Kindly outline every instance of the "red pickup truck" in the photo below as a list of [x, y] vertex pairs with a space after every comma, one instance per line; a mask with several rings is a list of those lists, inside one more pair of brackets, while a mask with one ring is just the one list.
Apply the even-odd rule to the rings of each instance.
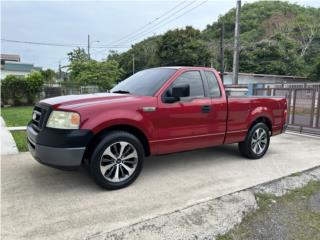
[[29, 150], [35, 159], [46, 165], [63, 168], [77, 167], [86, 162], [94, 179], [101, 186], [107, 189], [117, 189], [127, 186], [137, 178], [142, 168], [144, 156], [157, 155], [209, 147], [225, 144], [239, 143], [240, 154], [250, 159], [259, 159], [267, 152], [271, 136], [282, 133], [286, 127], [287, 103], [285, 98], [254, 97], [228, 97], [226, 93], [218, 72], [212, 68], [196, 67], [160, 67], [141, 71], [131, 76], [118, 84], [108, 93], [63, 96], [42, 100], [34, 108], [32, 119], [27, 128], [27, 138]]

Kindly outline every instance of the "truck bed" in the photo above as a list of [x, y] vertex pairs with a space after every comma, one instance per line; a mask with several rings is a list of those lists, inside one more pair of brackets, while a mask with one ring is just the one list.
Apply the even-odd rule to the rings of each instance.
[[227, 134], [226, 138], [225, 143], [231, 143], [236, 142], [243, 141], [249, 128], [248, 123], [251, 123], [253, 116], [257, 119], [257, 114], [261, 113], [261, 116], [267, 116], [272, 122], [269, 123], [272, 129], [271, 133], [274, 135], [281, 133], [283, 124], [285, 111], [286, 107], [286, 99], [281, 97], [242, 96], [237, 97], [227, 97], [228, 103]]

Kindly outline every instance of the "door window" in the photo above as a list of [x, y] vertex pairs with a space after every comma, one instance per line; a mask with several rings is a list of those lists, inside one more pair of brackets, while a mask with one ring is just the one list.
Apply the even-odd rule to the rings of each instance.
[[209, 71], [205, 71], [205, 75], [208, 81], [209, 92], [211, 97], [220, 97], [221, 95], [221, 93], [219, 85], [217, 80], [213, 72]]
[[171, 85], [167, 90], [166, 89], [165, 96], [170, 97], [172, 92], [170, 91], [173, 87], [178, 85], [189, 84], [190, 88], [190, 97], [182, 98], [180, 99], [183, 100], [197, 98], [201, 98], [205, 97], [203, 84], [200, 72], [198, 71], [189, 71], [182, 73]]

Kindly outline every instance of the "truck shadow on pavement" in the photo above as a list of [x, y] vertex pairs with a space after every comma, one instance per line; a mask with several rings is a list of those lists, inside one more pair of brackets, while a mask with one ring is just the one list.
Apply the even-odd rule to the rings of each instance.
[[[173, 172], [183, 172], [197, 170], [197, 168], [203, 168], [203, 166], [211, 166], [218, 165], [222, 162], [234, 161], [236, 159], [240, 161], [244, 160], [238, 152], [237, 145], [233, 144], [234, 145], [227, 145], [185, 152], [145, 158], [144, 167], [139, 177], [137, 182], [132, 185], [133, 188], [143, 181], [151, 181], [156, 175], [158, 179], [160, 176], [166, 177]], [[82, 192], [101, 192], [102, 189], [95, 184], [88, 171], [84, 166], [79, 168], [77, 171], [65, 171], [37, 164], [28, 165], [28, 174], [32, 179], [32, 184], [36, 184], [38, 189], [44, 194], [47, 192], [54, 193], [54, 192], [59, 193], [66, 191], [75, 190]]]
[[175, 167], [185, 167], [186, 165], [190, 165], [195, 166], [193, 165], [213, 164], [216, 162], [232, 160], [238, 157], [240, 161], [242, 157], [238, 151], [237, 145], [231, 144], [233, 145], [223, 145], [216, 147], [207, 148], [196, 150], [164, 155], [158, 156], [152, 156], [145, 159], [144, 166], [144, 171], [155, 171], [168, 168]]

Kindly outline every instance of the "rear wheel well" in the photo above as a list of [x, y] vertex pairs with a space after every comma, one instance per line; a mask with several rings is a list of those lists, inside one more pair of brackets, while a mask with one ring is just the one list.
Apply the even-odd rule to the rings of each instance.
[[251, 125], [249, 129], [251, 129], [255, 124], [263, 122], [261, 123], [265, 123], [271, 133], [272, 133], [272, 123], [269, 118], [265, 117], [260, 117], [256, 119]]
[[111, 131], [115, 131], [119, 130], [120, 131], [124, 131], [132, 134], [140, 140], [142, 145], [143, 145], [145, 156], [149, 156], [150, 154], [150, 148], [149, 143], [147, 138], [143, 132], [137, 128], [129, 125], [116, 125], [104, 129], [95, 135], [93, 139], [91, 140], [86, 148], [84, 156], [84, 161], [89, 161], [90, 157], [91, 154], [95, 147], [98, 143], [107, 133]]

